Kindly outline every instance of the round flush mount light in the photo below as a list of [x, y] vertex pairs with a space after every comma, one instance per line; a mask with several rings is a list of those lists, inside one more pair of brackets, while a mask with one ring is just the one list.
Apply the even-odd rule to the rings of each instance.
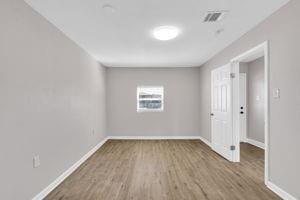
[[161, 26], [159, 27], [158, 27], [153, 30], [153, 35], [155, 39], [156, 37], [156, 39], [164, 41], [171, 40], [177, 37], [180, 33], [180, 32], [179, 28], [178, 28], [174, 26]]

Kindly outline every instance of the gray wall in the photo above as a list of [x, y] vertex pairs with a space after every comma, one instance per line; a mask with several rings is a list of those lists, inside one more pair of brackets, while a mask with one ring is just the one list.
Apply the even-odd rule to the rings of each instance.
[[264, 57], [258, 59], [251, 62], [247, 63], [248, 67], [247, 78], [247, 105], [248, 109], [247, 128], [247, 138], [264, 143], [264, 135], [265, 137], [264, 130]]
[[[97, 62], [34, 11], [21, 0], [0, 0], [0, 95], [0, 132], [1, 136], [0, 143], [0, 199], [11, 200], [30, 199], [51, 183], [55, 179], [64, 172], [103, 139], [106, 132], [105, 123], [105, 68], [101, 67]], [[41, 160], [41, 167], [33, 169], [33, 159], [34, 155], [39, 155]]]
[[201, 113], [201, 118], [200, 122], [201, 136], [209, 140], [211, 139], [210, 112], [210, 74], [212, 69], [223, 65], [229, 62], [229, 60], [257, 45], [267, 40], [270, 42], [270, 88], [281, 88], [281, 99], [270, 99], [270, 170], [270, 180], [275, 184], [296, 197], [300, 198], [299, 182], [300, 178], [300, 162], [299, 157], [300, 147], [299, 143], [300, 139], [299, 129], [300, 121], [300, 81], [299, 77], [300, 71], [299, 63], [300, 33], [300, 1], [296, 0], [291, 0], [288, 4], [241, 38], [229, 46], [200, 68], [201, 82], [200, 87], [201, 95], [200, 107]]
[[[199, 68], [112, 68], [107, 68], [107, 87], [108, 109], [107, 118], [108, 116], [108, 134], [114, 136], [198, 136], [200, 127], [199, 125], [200, 115], [199, 105], [200, 95], [200, 85], [199, 81], [200, 73]], [[164, 112], [152, 113], [137, 113], [136, 102], [136, 90], [138, 85], [145, 85], [164, 86], [164, 95], [165, 97]]]

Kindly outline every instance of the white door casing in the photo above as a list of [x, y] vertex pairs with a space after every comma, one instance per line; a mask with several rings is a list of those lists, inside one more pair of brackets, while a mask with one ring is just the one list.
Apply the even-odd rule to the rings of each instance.
[[239, 94], [240, 102], [239, 106], [240, 112], [240, 131], [239, 129], [240, 135], [240, 142], [248, 142], [246, 141], [247, 137], [247, 113], [248, 109], [247, 104], [247, 74], [245, 73], [240, 73], [239, 80]]
[[212, 114], [211, 112], [212, 144], [212, 149], [218, 153], [222, 156], [230, 161], [234, 161], [233, 149], [231, 149], [234, 143], [233, 134], [232, 101], [232, 79], [231, 74], [232, 76], [231, 63], [224, 66], [216, 69], [211, 72], [211, 98], [212, 102], [211, 103], [211, 108]]
[[[270, 111], [269, 98], [270, 100], [269, 71], [270, 68], [269, 63], [269, 43], [270, 42], [266, 41], [234, 58], [229, 62], [231, 62], [233, 71], [239, 75], [239, 63], [248, 61], [259, 56], [264, 56], [264, 62], [265, 84], [265, 140], [265, 184], [271, 188], [269, 180], [269, 137], [270, 133], [269, 126]], [[240, 138], [239, 130], [240, 118], [240, 114], [238, 113], [238, 109], [235, 109], [236, 105], [241, 104], [234, 99], [239, 99], [239, 94], [235, 91], [239, 91], [239, 78], [237, 79], [233, 79], [233, 122], [234, 126], [233, 131], [233, 137], [235, 141], [236, 149], [234, 153], [234, 162], [239, 162], [240, 158], [240, 150], [239, 146]]]

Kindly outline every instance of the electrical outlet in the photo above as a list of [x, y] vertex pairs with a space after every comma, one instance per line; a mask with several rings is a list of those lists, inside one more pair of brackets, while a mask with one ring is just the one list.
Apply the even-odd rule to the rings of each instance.
[[41, 163], [40, 162], [40, 157], [39, 156], [35, 156], [33, 159], [33, 168], [35, 168], [39, 167]]

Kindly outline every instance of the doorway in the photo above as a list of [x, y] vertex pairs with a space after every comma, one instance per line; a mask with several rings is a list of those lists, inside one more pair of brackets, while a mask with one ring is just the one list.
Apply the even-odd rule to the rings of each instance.
[[236, 75], [236, 79], [233, 82], [233, 89], [232, 93], [233, 101], [233, 121], [235, 122], [233, 126], [233, 138], [235, 138], [236, 151], [234, 151], [234, 162], [240, 162], [241, 156], [241, 151], [246, 149], [248, 143], [262, 149], [264, 152], [263, 160], [264, 158], [264, 176], [265, 184], [267, 184], [269, 173], [268, 167], [269, 161], [269, 147], [268, 143], [269, 127], [269, 79], [268, 46], [268, 42], [267, 41], [231, 60], [231, 65], [233, 66], [233, 70]]
[[255, 96], [256, 101], [259, 101], [263, 106], [263, 112], [260, 114], [261, 118], [260, 122], [262, 126], [261, 130], [264, 149], [262, 160], [264, 171], [264, 178], [265, 184], [267, 184], [269, 175], [269, 146], [268, 144], [269, 138], [269, 67], [268, 42], [264, 42], [256, 47], [242, 54], [231, 60], [229, 64], [212, 70], [211, 75], [211, 127], [212, 139], [211, 146], [213, 150], [231, 162], [240, 162], [241, 152], [241, 142], [246, 142], [256, 146], [259, 146], [257, 141], [248, 139], [253, 135], [250, 136], [248, 125], [249, 121], [249, 103], [247, 103], [247, 73], [243, 71], [242, 65], [258, 59], [262, 59], [263, 80], [262, 93]]

